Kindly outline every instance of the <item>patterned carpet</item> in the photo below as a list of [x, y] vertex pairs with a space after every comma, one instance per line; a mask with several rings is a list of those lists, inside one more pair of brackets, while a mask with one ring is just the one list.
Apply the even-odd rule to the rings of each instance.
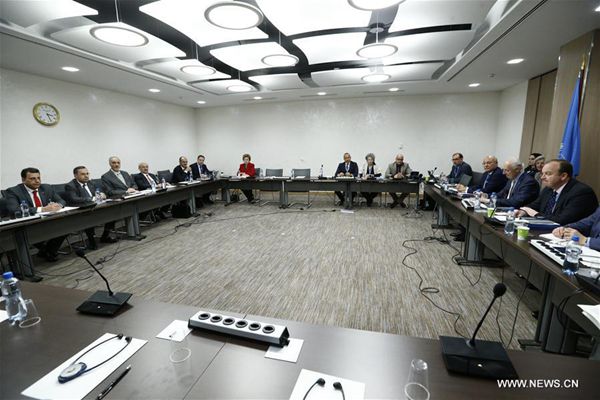
[[[494, 284], [503, 278], [509, 289], [501, 301], [496, 303], [480, 332], [481, 339], [499, 340], [499, 326], [504, 343], [508, 342], [519, 298], [526, 282], [516, 277], [510, 269], [461, 267], [451, 261], [457, 250], [437, 240], [421, 240], [432, 235], [443, 238], [444, 232], [431, 232], [432, 212], [425, 212], [421, 218], [408, 218], [404, 209], [358, 207], [354, 213], [341, 213], [339, 207], [333, 207], [333, 197], [317, 196], [318, 202], [307, 210], [280, 210], [275, 203], [260, 207], [243, 202], [226, 207], [221, 203], [201, 209], [202, 216], [185, 220], [169, 219], [142, 229], [147, 239], [140, 242], [126, 241], [108, 245], [88, 254], [93, 262], [105, 257], [102, 267], [114, 290], [133, 292], [134, 297], [307, 322], [436, 339], [438, 335], [456, 335], [453, 327], [456, 317], [437, 308], [432, 304], [461, 315], [456, 327], [461, 334], [470, 335], [490, 301]], [[52, 265], [40, 264], [39, 271], [46, 277], [42, 283], [90, 290], [103, 289], [103, 282], [91, 273], [82, 260], [68, 254]], [[536, 322], [530, 315], [539, 302], [539, 293], [526, 289], [521, 303], [510, 348], [518, 348], [516, 338], [533, 338]], [[424, 280], [422, 287], [436, 287], [440, 292], [426, 294], [430, 301], [420, 293], [418, 275], [402, 264], [402, 258], [412, 251], [402, 245], [406, 239], [417, 239], [407, 245], [419, 251], [407, 258], [406, 263], [417, 270]]]

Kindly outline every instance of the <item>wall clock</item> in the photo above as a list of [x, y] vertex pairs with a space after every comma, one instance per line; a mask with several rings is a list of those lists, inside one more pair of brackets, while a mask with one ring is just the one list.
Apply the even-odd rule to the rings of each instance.
[[45, 126], [52, 126], [57, 125], [60, 120], [60, 115], [58, 109], [54, 106], [48, 103], [41, 102], [36, 104], [33, 108], [33, 115], [36, 121], [41, 124]]

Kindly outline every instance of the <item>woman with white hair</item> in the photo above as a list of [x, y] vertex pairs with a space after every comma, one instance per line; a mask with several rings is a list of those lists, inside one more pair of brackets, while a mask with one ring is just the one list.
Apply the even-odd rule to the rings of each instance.
[[[375, 155], [372, 153], [368, 153], [365, 157], [366, 163], [363, 167], [362, 175], [362, 179], [375, 179], [381, 176], [381, 172], [379, 168], [375, 163]], [[366, 199], [367, 207], [371, 207], [374, 199], [379, 193], [375, 192], [361, 192], [361, 195]]]

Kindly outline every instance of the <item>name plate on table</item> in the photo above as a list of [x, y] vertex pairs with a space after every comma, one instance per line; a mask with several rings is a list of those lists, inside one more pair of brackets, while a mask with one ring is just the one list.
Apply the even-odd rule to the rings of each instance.
[[335, 177], [336, 180], [345, 181], [353, 181], [357, 179], [354, 177], [338, 176], [340, 177]]
[[281, 347], [286, 346], [289, 342], [289, 332], [285, 326], [263, 323], [256, 321], [252, 321], [204, 311], [199, 311], [188, 320], [188, 327], [195, 329], [204, 329], [267, 343]]

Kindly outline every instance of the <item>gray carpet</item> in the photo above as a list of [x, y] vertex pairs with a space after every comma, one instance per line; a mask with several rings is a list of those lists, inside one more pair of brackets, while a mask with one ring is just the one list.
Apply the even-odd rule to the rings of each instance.
[[[425, 212], [421, 218], [407, 218], [403, 209], [372, 208], [360, 207], [352, 214], [341, 213], [331, 197], [317, 195], [317, 203], [308, 210], [279, 210], [276, 203], [260, 207], [243, 202], [226, 207], [222, 203], [199, 210], [213, 215], [185, 220], [167, 220], [142, 229], [147, 239], [140, 242], [121, 241], [88, 254], [92, 261], [105, 257], [102, 269], [114, 289], [131, 292], [139, 298], [322, 324], [436, 339], [438, 335], [456, 335], [453, 327], [456, 317], [438, 309], [419, 292], [419, 278], [415, 272], [402, 265], [401, 260], [410, 251], [401, 245], [405, 239], [422, 239], [431, 235], [432, 212]], [[438, 287], [440, 292], [426, 295], [440, 307], [462, 315], [456, 326], [461, 334], [470, 334], [491, 299], [493, 285], [501, 280], [502, 269], [460, 267], [451, 261], [457, 250], [437, 241], [420, 241], [407, 244], [419, 251], [405, 260], [408, 265], [417, 269], [424, 279], [422, 287]], [[518, 300], [525, 283], [508, 268], [503, 273], [508, 290], [501, 303], [497, 302], [479, 334], [482, 339], [499, 340], [499, 324], [505, 344], [510, 336]], [[103, 289], [103, 282], [91, 273], [82, 261], [73, 255], [61, 256], [59, 263], [39, 265], [45, 284], [92, 290]], [[539, 293], [527, 289], [521, 303], [510, 348], [518, 348], [516, 338], [533, 338], [536, 324], [530, 313], [539, 302]], [[495, 318], [500, 307], [498, 323]]]

